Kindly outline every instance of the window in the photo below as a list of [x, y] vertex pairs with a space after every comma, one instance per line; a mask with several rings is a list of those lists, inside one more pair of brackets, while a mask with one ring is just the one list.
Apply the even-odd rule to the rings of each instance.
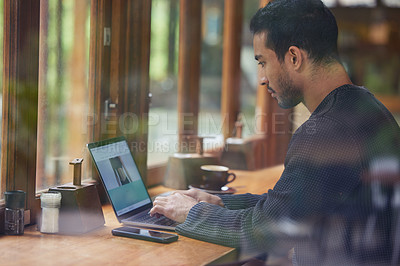
[[2, 144], [1, 151], [2, 155], [1, 178], [5, 190], [21, 190], [26, 191], [26, 209], [31, 210], [30, 215], [31, 221], [35, 221], [35, 176], [37, 136], [37, 108], [38, 96], [39, 18], [39, 1], [4, 0], [4, 11], [3, 58], [2, 125]]
[[[88, 73], [89, 25], [89, 1], [72, 1], [50, 0], [41, 2], [39, 66], [39, 94], [37, 174], [36, 189], [41, 190], [53, 186], [72, 182], [72, 168], [69, 164], [74, 158], [85, 157], [87, 152], [85, 146], [88, 141], [86, 119], [88, 111]], [[90, 161], [84, 161], [84, 165], [91, 165]]]
[[353, 83], [364, 86], [370, 90], [393, 114], [400, 122], [400, 111], [398, 107], [400, 102], [400, 81], [398, 77], [398, 70], [400, 67], [400, 54], [398, 50], [400, 46], [399, 31], [400, 27], [399, 14], [399, 9], [382, 6], [374, 8], [364, 6], [362, 7], [341, 7], [331, 8], [337, 19], [339, 29], [338, 46], [342, 61]]
[[151, 34], [150, 69], [150, 92], [152, 97], [149, 114], [148, 160], [148, 166], [152, 166], [167, 162], [169, 156], [176, 152], [178, 139], [177, 130], [178, 125], [177, 102], [178, 49], [179, 43], [179, 0], [152, 0]]
[[[95, 141], [123, 133], [119, 124], [111, 134], [106, 129], [104, 102], [110, 97], [110, 91], [119, 98], [119, 115], [134, 114], [141, 118], [138, 132], [126, 136], [130, 143], [147, 143], [148, 85], [148, 70], [150, 5], [148, 0], [111, 2], [107, 0], [91, 1], [91, 14], [95, 14], [90, 22], [90, 48], [90, 72], [88, 63], [89, 9], [89, 1], [80, 1], [44, 0], [40, 1], [6, 0], [4, 4], [4, 17], [5, 25], [4, 32], [3, 105], [3, 127], [6, 133], [2, 137], [2, 156], [8, 160], [2, 160], [2, 189], [20, 189], [27, 192], [26, 209], [30, 211], [31, 222], [35, 222], [37, 207], [35, 194], [37, 190], [72, 181], [72, 169], [68, 170], [68, 162], [77, 157], [85, 157], [86, 150], [85, 145], [88, 141]], [[147, 149], [138, 151], [133, 146], [132, 151], [135, 155], [140, 169], [145, 179]], [[111, 46], [104, 43], [104, 28], [112, 26], [115, 31], [113, 42], [117, 52], [111, 57]], [[88, 84], [88, 70], [91, 76], [89, 87]], [[86, 162], [87, 168], [91, 168], [92, 163]], [[111, 12], [115, 12], [118, 16], [111, 16]], [[38, 98], [40, 86], [40, 101]]]
[[252, 37], [249, 27], [251, 18], [255, 14], [259, 7], [259, 0], [251, 0], [249, 1], [244, 1], [244, 8], [242, 36], [241, 61], [241, 68], [242, 72], [241, 79], [240, 95], [241, 115], [243, 126], [243, 137], [248, 137], [258, 133], [255, 122], [255, 110], [257, 91], [258, 84], [257, 75], [257, 65], [253, 59], [254, 55]]
[[200, 98], [198, 136], [210, 137], [204, 139], [203, 149], [214, 149], [222, 145], [223, 139], [221, 122], [221, 89], [222, 85], [223, 35], [224, 9], [224, 1], [220, 0], [216, 1], [203, 1], [202, 14], [202, 34], [200, 78]]

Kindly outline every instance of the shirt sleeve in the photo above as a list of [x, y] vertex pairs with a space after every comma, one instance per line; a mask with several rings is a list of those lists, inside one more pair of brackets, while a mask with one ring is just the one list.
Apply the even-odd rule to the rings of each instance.
[[336, 125], [322, 125], [316, 135], [303, 132], [296, 134], [292, 139], [285, 162], [285, 170], [273, 190], [269, 190], [267, 194], [257, 196], [248, 194], [227, 196], [221, 197], [226, 207], [222, 207], [206, 203], [199, 203], [191, 209], [185, 222], [176, 228], [177, 232], [186, 236], [214, 243], [256, 252], [274, 251], [279, 252], [285, 252], [293, 247], [293, 238], [308, 233], [307, 228], [311, 230], [314, 222], [338, 207], [349, 194], [359, 185], [361, 168], [359, 148], [346, 131]]
[[253, 207], [257, 204], [258, 201], [265, 198], [268, 194], [266, 193], [261, 195], [257, 195], [248, 193], [244, 194], [232, 195], [219, 195], [222, 200], [226, 208], [233, 210], [243, 209]]

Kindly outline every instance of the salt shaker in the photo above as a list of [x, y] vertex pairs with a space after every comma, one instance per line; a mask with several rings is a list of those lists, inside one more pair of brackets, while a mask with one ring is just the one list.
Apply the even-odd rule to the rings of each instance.
[[5, 227], [4, 233], [8, 235], [22, 235], [24, 232], [24, 216], [25, 196], [25, 192], [20, 190], [16, 191], [7, 191], [4, 193], [5, 197]]
[[45, 233], [57, 233], [59, 230], [59, 210], [61, 203], [61, 192], [49, 191], [51, 192], [46, 192], [42, 193], [40, 198], [41, 202], [42, 211], [41, 222], [40, 232]]

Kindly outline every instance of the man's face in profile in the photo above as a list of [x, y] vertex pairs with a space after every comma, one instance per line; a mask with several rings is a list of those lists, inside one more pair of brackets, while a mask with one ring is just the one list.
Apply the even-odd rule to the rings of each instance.
[[301, 89], [295, 86], [286, 68], [285, 62], [280, 62], [274, 51], [266, 47], [267, 34], [263, 32], [254, 35], [253, 42], [254, 52], [255, 58], [258, 62], [258, 72], [259, 84], [266, 87], [273, 98], [277, 100], [280, 107], [286, 109], [291, 108], [297, 105], [302, 97]]

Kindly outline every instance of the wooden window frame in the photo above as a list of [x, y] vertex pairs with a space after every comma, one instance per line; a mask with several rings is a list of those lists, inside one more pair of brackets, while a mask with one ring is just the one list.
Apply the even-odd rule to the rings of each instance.
[[[147, 164], [147, 120], [149, 100], [148, 96], [149, 86], [149, 58], [151, 2], [146, 0], [125, 1], [121, 0], [91, 0], [91, 9], [90, 56], [89, 69], [89, 109], [88, 123], [89, 141], [95, 141], [110, 137], [123, 134], [117, 127], [115, 133], [102, 132], [103, 126], [109, 121], [98, 119], [104, 117], [104, 103], [106, 99], [116, 100], [119, 107], [112, 111], [120, 115], [126, 113], [132, 113], [141, 119], [137, 131], [132, 134], [124, 134], [130, 143], [136, 142], [143, 143], [145, 148], [132, 150], [142, 175], [146, 178]], [[39, 62], [40, 1], [28, 0], [4, 0], [4, 43], [3, 100], [1, 180], [5, 190], [24, 190], [27, 194], [25, 210], [30, 210], [29, 223], [36, 223], [36, 214], [40, 207], [36, 198], [36, 171]], [[113, 46], [104, 46], [104, 30], [106, 26], [122, 33], [113, 35]], [[0, 209], [0, 232], [3, 232], [4, 210], [4, 204]], [[111, 57], [111, 48], [119, 49], [115, 57]], [[116, 14], [112, 15], [112, 9], [123, 16]], [[97, 176], [97, 171], [92, 171], [92, 176]], [[119, 86], [110, 87], [118, 81]]]
[[[37, 133], [38, 86], [39, 56], [39, 19], [40, 1], [12, 0], [4, 0], [4, 24], [3, 93], [2, 136], [1, 163], [1, 177], [2, 187], [6, 190], [22, 190], [26, 192], [26, 198], [25, 209], [30, 211], [28, 223], [34, 223], [38, 206], [35, 200]], [[1, 221], [5, 219], [0, 216]], [[4, 229], [3, 225], [0, 230]]]

